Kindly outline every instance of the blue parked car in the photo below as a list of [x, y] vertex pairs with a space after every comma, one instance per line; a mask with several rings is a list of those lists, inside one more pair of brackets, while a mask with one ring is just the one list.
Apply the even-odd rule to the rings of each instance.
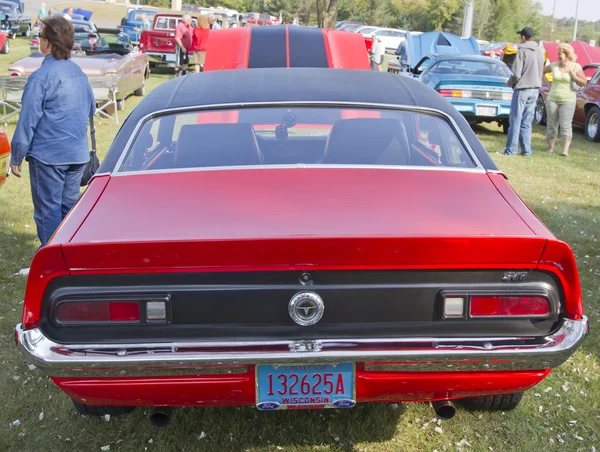
[[156, 11], [136, 9], [129, 12], [126, 23], [122, 27], [122, 32], [128, 35], [132, 44], [139, 45], [141, 32], [144, 28], [144, 22], [142, 17], [144, 14], [147, 18], [146, 28], [151, 29], [154, 17], [158, 13]]
[[[508, 121], [513, 92], [512, 88], [507, 86], [506, 82], [510, 76], [510, 70], [506, 64], [499, 60], [481, 56], [475, 37], [463, 38], [443, 32], [434, 32], [413, 36], [407, 35], [410, 71], [407, 75], [418, 79], [448, 99], [470, 124], [485, 122], [496, 122], [503, 127], [505, 134], [508, 130]], [[391, 60], [388, 66], [388, 72], [400, 72], [399, 60]]]

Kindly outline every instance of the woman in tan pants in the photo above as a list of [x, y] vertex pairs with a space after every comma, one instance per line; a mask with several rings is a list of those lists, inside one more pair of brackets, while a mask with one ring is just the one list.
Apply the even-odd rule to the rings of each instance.
[[198, 26], [193, 30], [192, 45], [191, 50], [193, 50], [193, 63], [195, 68], [195, 72], [199, 72], [203, 66], [205, 61], [206, 49], [210, 28], [207, 16], [201, 15], [198, 20]]

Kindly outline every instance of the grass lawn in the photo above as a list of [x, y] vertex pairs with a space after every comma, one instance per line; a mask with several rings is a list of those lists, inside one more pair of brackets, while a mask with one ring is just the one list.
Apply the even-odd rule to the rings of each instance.
[[[534, 158], [506, 157], [493, 153], [503, 150], [505, 137], [496, 126], [476, 128], [478, 135], [517, 191], [557, 236], [571, 245], [577, 255], [586, 312], [591, 321], [591, 334], [576, 355], [535, 388], [527, 392], [521, 404], [515, 411], [502, 413], [473, 413], [459, 409], [455, 418], [441, 425], [442, 431], [436, 431], [433, 410], [426, 404], [360, 406], [350, 410], [263, 413], [251, 408], [188, 408], [175, 410], [172, 424], [164, 429], [153, 428], [146, 419], [147, 409], [141, 408], [128, 415], [108, 420], [77, 416], [68, 398], [38, 369], [28, 367], [14, 344], [13, 328], [20, 320], [26, 278], [11, 275], [29, 264], [37, 246], [27, 167], [22, 181], [11, 177], [0, 191], [0, 356], [0, 451], [99, 451], [109, 445], [111, 451], [177, 451], [181, 450], [240, 451], [308, 451], [341, 450], [395, 451], [512, 450], [524, 451], [555, 450], [589, 451], [600, 450], [600, 324], [600, 144], [585, 141], [581, 130], [576, 130], [570, 158], [545, 154], [543, 130], [536, 128], [533, 140]], [[24, 38], [11, 41], [11, 54], [0, 56], [0, 73], [5, 74], [8, 64], [28, 54], [28, 43]], [[117, 130], [116, 126], [105, 120], [97, 128], [100, 156], [104, 155]], [[170, 76], [152, 74], [150, 90]], [[138, 98], [129, 98], [125, 115], [138, 102]], [[13, 118], [5, 128], [11, 137], [16, 123]]]

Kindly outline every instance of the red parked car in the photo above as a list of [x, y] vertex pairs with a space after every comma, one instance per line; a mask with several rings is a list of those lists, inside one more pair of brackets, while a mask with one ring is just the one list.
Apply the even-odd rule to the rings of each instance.
[[[159, 13], [154, 16], [152, 30], [145, 30], [141, 33], [139, 46], [141, 51], [147, 54], [151, 67], [162, 63], [173, 67], [176, 63], [175, 42], [175, 32], [177, 24], [182, 20], [183, 14], [169, 14]], [[192, 16], [192, 25], [195, 27], [197, 23], [197, 18]]]
[[362, 35], [311, 27], [283, 25], [285, 26], [255, 27], [242, 27], [210, 31], [204, 71], [231, 69], [264, 68], [271, 67], [322, 67], [370, 70], [369, 58]]
[[10, 144], [7, 134], [0, 128], [0, 188], [6, 181], [6, 180], [10, 165], [10, 155], [11, 151]]
[[[16, 341], [27, 358], [48, 374], [84, 414], [118, 414], [140, 406], [255, 406], [261, 410], [353, 407], [356, 403], [431, 401], [440, 418], [454, 415], [453, 399], [475, 409], [513, 409], [525, 391], [540, 382], [575, 351], [588, 332], [575, 260], [569, 245], [558, 240], [517, 196], [462, 116], [448, 101], [418, 81], [373, 71], [282, 67], [217, 71], [189, 75], [166, 82], [143, 99], [121, 127], [97, 175], [47, 246], [36, 252], [28, 278], [22, 322], [16, 329]], [[155, 423], [166, 423], [168, 411], [162, 407], [151, 411]]]

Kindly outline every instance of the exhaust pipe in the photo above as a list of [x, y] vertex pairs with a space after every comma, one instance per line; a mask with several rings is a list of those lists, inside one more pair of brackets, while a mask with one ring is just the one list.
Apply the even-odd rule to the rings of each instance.
[[156, 427], [164, 427], [169, 424], [171, 419], [172, 407], [164, 406], [166, 407], [152, 407], [149, 417], [151, 424]]
[[437, 401], [431, 402], [433, 408], [437, 417], [442, 420], [448, 420], [454, 417], [456, 412], [455, 408], [452, 402], [448, 400], [441, 401]]

